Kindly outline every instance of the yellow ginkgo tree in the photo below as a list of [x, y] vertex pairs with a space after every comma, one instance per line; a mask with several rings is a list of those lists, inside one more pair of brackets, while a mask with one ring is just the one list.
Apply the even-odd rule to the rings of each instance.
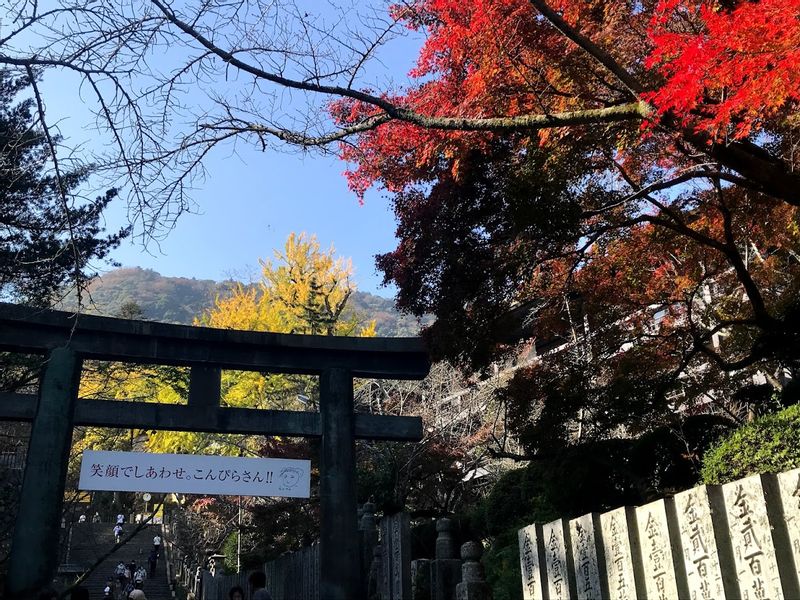
[[197, 320], [197, 324], [213, 327], [300, 334], [374, 336], [374, 322], [365, 325], [358, 315], [346, 311], [348, 301], [355, 289], [352, 279], [353, 271], [351, 261], [336, 256], [334, 247], [324, 252], [315, 236], [291, 233], [282, 251], [274, 251], [275, 262], [261, 260], [261, 280], [255, 285], [238, 285], [229, 296], [217, 299], [213, 308]]

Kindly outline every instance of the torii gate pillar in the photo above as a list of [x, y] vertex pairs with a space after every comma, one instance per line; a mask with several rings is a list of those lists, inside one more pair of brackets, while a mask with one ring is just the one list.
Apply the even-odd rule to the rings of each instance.
[[63, 497], [72, 435], [73, 415], [80, 377], [81, 361], [73, 350], [65, 348], [56, 348], [50, 352], [41, 378], [38, 403], [31, 431], [29, 450], [24, 473], [18, 514], [14, 531], [6, 589], [9, 599], [36, 597], [43, 583], [49, 583], [56, 571]]
[[320, 467], [321, 534], [320, 543], [320, 597], [329, 600], [351, 600], [358, 597], [360, 586], [360, 558], [358, 545], [355, 446], [354, 439], [353, 382], [351, 373], [344, 369], [326, 369], [320, 376], [321, 454]]

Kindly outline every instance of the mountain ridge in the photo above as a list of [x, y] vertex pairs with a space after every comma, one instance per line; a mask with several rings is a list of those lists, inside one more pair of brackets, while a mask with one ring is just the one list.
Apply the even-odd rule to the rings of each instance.
[[[140, 267], [121, 267], [97, 277], [88, 284], [84, 301], [86, 313], [118, 317], [125, 304], [134, 303], [141, 309], [145, 319], [150, 320], [183, 324], [191, 324], [195, 318], [212, 307], [216, 298], [230, 293], [233, 287], [241, 283], [231, 279], [220, 282], [208, 279], [163, 276], [154, 270]], [[418, 336], [421, 326], [417, 319], [400, 313], [395, 309], [393, 300], [365, 292], [355, 291], [350, 297], [347, 310], [370, 320], [376, 320], [376, 335], [388, 337]], [[70, 295], [61, 304], [62, 309], [74, 309], [77, 301], [74, 295]]]

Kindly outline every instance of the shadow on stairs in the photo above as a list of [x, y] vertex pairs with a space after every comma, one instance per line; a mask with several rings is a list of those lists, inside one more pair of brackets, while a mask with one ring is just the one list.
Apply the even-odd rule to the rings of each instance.
[[[104, 596], [104, 590], [108, 582], [116, 581], [115, 570], [120, 560], [126, 564], [133, 562], [148, 569], [148, 558], [153, 547], [153, 536], [162, 534], [160, 525], [149, 525], [143, 529], [132, 539], [105, 559], [87, 578], [82, 584], [89, 592], [91, 600], [101, 600]], [[87, 569], [114, 546], [113, 523], [87, 523], [73, 524], [69, 548], [65, 562], [60, 568], [60, 573], [78, 575]], [[147, 600], [172, 600], [173, 596], [167, 580], [165, 561], [162, 549], [153, 578], [147, 577], [142, 584]]]

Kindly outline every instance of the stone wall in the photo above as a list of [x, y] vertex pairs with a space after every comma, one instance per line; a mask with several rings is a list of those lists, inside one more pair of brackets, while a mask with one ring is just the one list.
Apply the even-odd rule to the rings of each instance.
[[633, 599], [671, 600], [675, 598], [730, 600], [738, 598], [784, 600], [800, 599], [800, 468], [777, 475], [756, 475], [721, 486], [700, 486], [668, 498], [638, 507], [622, 507], [603, 514], [589, 514], [570, 520], [562, 519], [546, 524], [532, 524], [519, 530], [520, 564], [524, 600], [564, 600]]

